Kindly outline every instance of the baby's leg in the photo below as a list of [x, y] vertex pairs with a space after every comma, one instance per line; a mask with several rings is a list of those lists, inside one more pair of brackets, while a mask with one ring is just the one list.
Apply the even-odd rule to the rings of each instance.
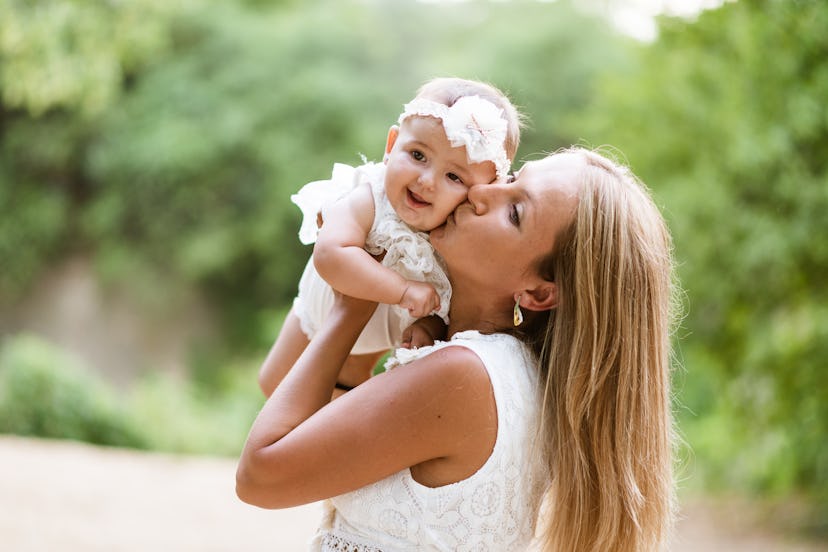
[[309, 343], [307, 336], [301, 329], [299, 317], [291, 309], [285, 319], [281, 331], [260, 369], [258, 379], [260, 387], [265, 395], [269, 397], [278, 385], [287, 374]]

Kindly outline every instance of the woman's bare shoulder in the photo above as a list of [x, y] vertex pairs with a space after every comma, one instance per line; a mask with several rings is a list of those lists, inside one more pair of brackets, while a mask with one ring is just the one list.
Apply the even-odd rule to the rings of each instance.
[[[395, 404], [393, 416], [399, 420], [405, 418], [411, 423], [421, 427], [428, 426], [427, 432], [446, 446], [456, 443], [458, 436], [464, 435], [466, 431], [477, 431], [482, 426], [488, 426], [496, 412], [492, 387], [487, 371], [480, 358], [470, 349], [460, 346], [446, 346], [409, 363], [396, 367], [365, 383], [372, 384], [367, 390], [375, 391], [387, 404]], [[452, 451], [442, 451], [444, 455]]]
[[462, 480], [478, 470], [489, 457], [497, 436], [497, 411], [492, 386], [483, 362], [471, 349], [461, 346], [449, 346], [439, 349], [411, 363], [394, 368], [387, 376], [388, 380], [401, 379], [394, 386], [399, 394], [414, 393], [414, 397], [405, 401], [406, 407], [395, 415], [399, 418], [411, 417], [411, 428], [427, 438], [400, 444], [403, 446], [417, 446], [417, 441], [425, 446], [418, 462], [412, 463], [411, 475], [419, 482], [428, 486], [438, 486]]
[[484, 364], [475, 352], [466, 347], [457, 345], [449, 345], [386, 372], [387, 377], [397, 377], [408, 380], [424, 393], [439, 391], [450, 384], [464, 384], [457, 392], [462, 393], [472, 391], [479, 386], [490, 387], [490, 382]]

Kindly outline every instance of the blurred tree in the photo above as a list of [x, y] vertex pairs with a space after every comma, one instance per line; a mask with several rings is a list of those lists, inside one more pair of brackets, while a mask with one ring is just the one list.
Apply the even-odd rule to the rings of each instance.
[[828, 295], [824, 284], [828, 279], [828, 135], [828, 3], [821, 1], [743, 0], [702, 14], [696, 23], [667, 19], [661, 20], [661, 38], [651, 47], [642, 47], [637, 65], [599, 82], [599, 99], [581, 119], [593, 138], [616, 145], [633, 161], [635, 171], [654, 187], [671, 220], [689, 312], [680, 336], [687, 373], [682, 396], [684, 427], [703, 475], [713, 484], [787, 492], [798, 488], [828, 505]]
[[6, 303], [25, 288], [43, 268], [50, 256], [73, 244], [79, 237], [73, 230], [77, 212], [89, 197], [88, 180], [83, 163], [85, 149], [101, 115], [119, 99], [129, 80], [167, 49], [171, 19], [182, 10], [183, 0], [139, 0], [118, 4], [102, 1], [67, 2], [51, 0], [29, 2], [2, 0], [0, 4], [0, 196], [0, 256], [3, 268], [0, 278], [0, 304]]
[[119, 96], [125, 78], [139, 69], [166, 49], [168, 37], [166, 29], [170, 15], [179, 10], [183, 0], [134, 0], [115, 4], [104, 0], [82, 1], [39, 0], [31, 2], [16, 0], [3, 0], [0, 5], [0, 87], [5, 108], [23, 108], [36, 117], [57, 106], [89, 113], [101, 112]]
[[[509, 91], [536, 123], [528, 129], [522, 150], [552, 149], [574, 138], [563, 126], [564, 114], [587, 104], [590, 77], [609, 59], [618, 60], [615, 36], [594, 19], [578, 16], [568, 5], [531, 2], [448, 4], [378, 2], [260, 3], [181, 2], [162, 8], [146, 0], [145, 31], [134, 34], [155, 37], [143, 58], [125, 54], [134, 43], [107, 34], [137, 8], [93, 2], [58, 8], [42, 3], [52, 29], [73, 37], [98, 24], [101, 43], [93, 55], [84, 47], [49, 42], [34, 31], [16, 35], [20, 46], [3, 54], [39, 80], [37, 61], [15, 52], [41, 51], [44, 45], [57, 50], [68, 65], [101, 56], [123, 70], [110, 80], [81, 73], [72, 77], [84, 81], [46, 102], [35, 94], [5, 99], [0, 139], [0, 214], [0, 255], [9, 260], [10, 271], [0, 275], [0, 302], [33, 280], [45, 262], [73, 249], [91, 252], [106, 276], [133, 283], [134, 290], [164, 308], [175, 308], [176, 286], [197, 284], [225, 309], [227, 326], [242, 343], [257, 338], [258, 310], [286, 303], [293, 296], [301, 269], [310, 252], [295, 239], [300, 214], [288, 197], [305, 182], [328, 177], [334, 162], [360, 163], [360, 153], [375, 161], [381, 157], [386, 131], [418, 86], [434, 75], [457, 75], [490, 81]], [[11, 13], [35, 29], [39, 11], [14, 4]], [[57, 17], [66, 9], [80, 10], [73, 19]], [[86, 93], [107, 101], [86, 101]], [[16, 97], [4, 88], [4, 99]]]

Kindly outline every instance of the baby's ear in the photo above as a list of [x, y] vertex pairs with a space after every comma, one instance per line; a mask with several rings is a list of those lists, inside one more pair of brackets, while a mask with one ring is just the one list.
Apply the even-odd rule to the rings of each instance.
[[532, 311], [544, 311], [556, 308], [558, 304], [558, 294], [557, 285], [553, 282], [544, 281], [537, 287], [530, 290], [526, 290], [521, 294], [520, 303], [521, 307], [525, 308]]
[[390, 153], [398, 137], [399, 133], [399, 126], [393, 124], [389, 129], [387, 139], [385, 151], [386, 156]]

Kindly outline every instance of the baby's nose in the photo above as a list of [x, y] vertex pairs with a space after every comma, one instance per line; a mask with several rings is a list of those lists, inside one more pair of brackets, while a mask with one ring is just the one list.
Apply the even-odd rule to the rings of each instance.
[[425, 189], [429, 190], [433, 190], [434, 186], [434, 180], [435, 182], [433, 171], [423, 171], [418, 179], [421, 186]]

